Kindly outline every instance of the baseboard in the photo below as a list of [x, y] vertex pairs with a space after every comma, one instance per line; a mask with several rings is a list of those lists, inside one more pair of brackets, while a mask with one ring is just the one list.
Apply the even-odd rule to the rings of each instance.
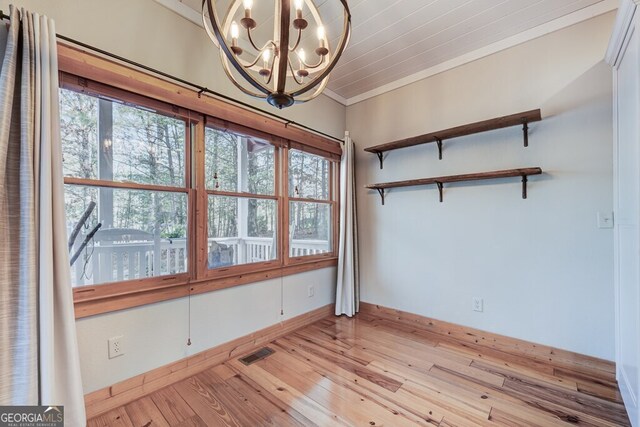
[[230, 359], [252, 351], [274, 340], [295, 330], [306, 326], [333, 314], [334, 304], [330, 304], [271, 326], [172, 363], [85, 395], [85, 404], [88, 419], [92, 418], [131, 402], [160, 389], [187, 378]]
[[532, 366], [554, 369], [561, 375], [576, 377], [585, 376], [615, 384], [615, 363], [613, 362], [569, 351], [475, 329], [446, 322], [407, 312], [365, 302], [360, 302], [360, 313], [372, 315], [442, 336], [447, 336], [458, 342], [462, 342], [472, 350], [480, 347], [501, 353], [502, 357], [511, 355], [528, 360]]
[[639, 420], [638, 405], [637, 399], [635, 393], [627, 376], [624, 370], [620, 370], [619, 385], [620, 383], [620, 392], [624, 402], [627, 413], [632, 425], [637, 425]]

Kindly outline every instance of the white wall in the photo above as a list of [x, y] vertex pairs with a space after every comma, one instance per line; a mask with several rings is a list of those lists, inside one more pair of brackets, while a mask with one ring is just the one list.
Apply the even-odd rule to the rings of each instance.
[[[610, 68], [602, 62], [615, 15], [609, 13], [347, 108], [347, 126], [357, 145], [357, 169], [362, 300], [439, 319], [612, 360], [614, 348], [612, 230], [596, 228], [596, 213], [612, 211], [612, 85]], [[438, 161], [435, 143], [387, 153], [384, 169], [380, 171], [377, 156], [361, 151], [366, 147], [453, 126], [541, 107], [544, 121], [531, 125], [530, 148], [523, 148], [521, 128], [516, 127], [444, 142], [444, 160]], [[530, 178], [529, 200], [522, 200], [520, 179], [512, 179], [445, 186], [444, 203], [440, 204], [435, 186], [390, 190], [382, 207], [377, 193], [362, 188], [369, 183], [521, 167], [541, 166], [546, 174]], [[472, 297], [484, 297], [484, 313], [472, 312]]]
[[[86, 393], [90, 392], [180, 359], [331, 303], [335, 301], [335, 267], [300, 274], [193, 296], [191, 300], [191, 346], [187, 346], [189, 310], [189, 301], [185, 298], [129, 309], [79, 320], [77, 325], [83, 381]], [[107, 339], [123, 334], [125, 355], [114, 359], [107, 359]], [[307, 298], [308, 285], [314, 285], [314, 297]], [[282, 289], [284, 315], [280, 316], [281, 304], [281, 285]]]
[[[191, 306], [192, 347], [187, 347], [188, 313], [188, 299], [179, 299], [92, 317], [77, 322], [85, 394], [252, 332], [333, 302], [335, 295], [335, 267], [287, 277], [283, 279], [284, 316], [280, 316], [281, 280], [277, 279], [233, 288], [192, 297]], [[311, 102], [280, 111], [263, 102], [254, 100], [242, 94], [229, 82], [220, 65], [217, 50], [203, 30], [151, 0], [0, 0], [0, 9], [7, 11], [10, 3], [55, 18], [58, 33], [185, 79], [288, 118], [339, 138], [343, 138], [345, 127], [345, 107], [323, 95]], [[125, 355], [110, 361], [107, 356], [107, 339], [124, 334]], [[315, 297], [307, 298], [307, 287], [310, 283], [315, 286]]]

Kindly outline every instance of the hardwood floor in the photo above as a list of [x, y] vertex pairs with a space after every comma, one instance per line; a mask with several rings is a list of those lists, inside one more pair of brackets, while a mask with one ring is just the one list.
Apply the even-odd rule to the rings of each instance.
[[247, 367], [236, 358], [89, 421], [88, 427], [105, 426], [150, 427], [155, 426], [450, 426], [484, 426], [488, 425], [533, 426], [575, 425], [584, 426], [630, 426], [629, 422], [611, 373], [596, 366], [560, 367], [491, 348], [479, 348], [461, 340], [384, 318], [362, 313], [355, 319], [328, 318], [276, 340], [269, 345], [276, 353]]

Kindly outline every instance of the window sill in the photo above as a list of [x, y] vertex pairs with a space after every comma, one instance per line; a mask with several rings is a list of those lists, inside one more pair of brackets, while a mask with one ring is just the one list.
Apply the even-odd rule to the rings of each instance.
[[100, 286], [94, 287], [96, 294], [89, 296], [80, 288], [74, 292], [75, 319], [83, 318], [91, 316], [178, 298], [210, 292], [218, 290], [295, 274], [330, 267], [337, 265], [337, 257], [324, 257], [320, 259], [305, 259], [301, 257], [299, 262], [285, 266], [279, 266], [259, 271], [218, 278], [189, 281], [189, 279], [173, 283], [165, 283], [150, 288], [125, 291], [115, 294], [100, 290]]

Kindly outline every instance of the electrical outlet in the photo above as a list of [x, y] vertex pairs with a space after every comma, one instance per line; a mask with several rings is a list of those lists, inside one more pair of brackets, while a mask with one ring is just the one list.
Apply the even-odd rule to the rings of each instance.
[[314, 285], [309, 285], [308, 288], [308, 297], [310, 298], [314, 297], [315, 289], [314, 290]]
[[116, 336], [118, 337], [113, 337], [108, 340], [108, 355], [109, 359], [111, 359], [124, 355], [123, 336]]
[[483, 312], [483, 300], [482, 298], [474, 297], [472, 300], [472, 305], [473, 311], [479, 312]]

